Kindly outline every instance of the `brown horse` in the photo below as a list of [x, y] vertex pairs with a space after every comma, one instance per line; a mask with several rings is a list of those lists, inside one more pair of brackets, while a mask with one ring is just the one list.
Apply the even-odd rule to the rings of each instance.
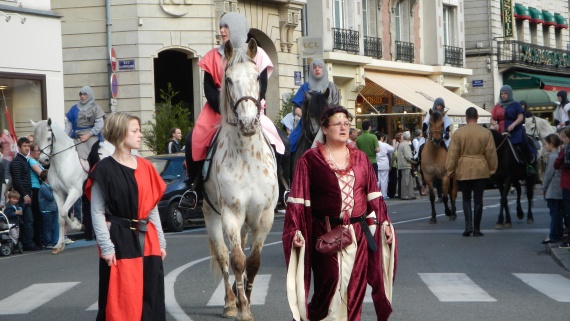
[[[423, 147], [421, 154], [421, 163], [420, 165], [424, 181], [428, 185], [431, 205], [431, 218], [429, 222], [431, 224], [437, 223], [435, 207], [435, 197], [433, 183], [435, 179], [440, 179], [443, 183], [443, 187], [442, 200], [445, 206], [445, 213], [452, 222], [457, 218], [456, 209], [457, 185], [455, 179], [451, 180], [446, 174], [446, 170], [445, 166], [448, 153], [443, 140], [443, 134], [444, 126], [443, 117], [446, 112], [442, 113], [430, 109], [429, 134]], [[451, 191], [451, 209], [448, 205], [448, 195]]]

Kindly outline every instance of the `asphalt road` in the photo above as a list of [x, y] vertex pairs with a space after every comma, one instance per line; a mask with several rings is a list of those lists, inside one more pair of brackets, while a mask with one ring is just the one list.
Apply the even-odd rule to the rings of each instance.
[[[461, 201], [458, 201], [458, 221], [451, 222], [441, 213], [436, 225], [428, 224], [430, 210], [428, 199], [411, 201], [387, 200], [389, 214], [396, 228], [399, 242], [399, 263], [394, 290], [392, 320], [570, 320], [570, 273], [553, 260], [540, 242], [548, 233], [549, 217], [545, 202], [537, 196], [534, 202], [535, 223], [530, 225], [513, 217], [513, 228], [500, 230], [495, 229], [499, 199], [496, 191], [487, 191], [485, 195], [485, 208], [482, 225], [483, 237], [461, 237], [464, 226]], [[43, 320], [94, 320], [96, 315], [97, 289], [97, 249], [93, 242], [80, 240], [55, 257], [48, 252], [32, 252], [0, 258], [0, 320], [28, 321]], [[219, 293], [220, 279], [213, 271], [210, 264], [205, 228], [194, 227], [177, 234], [167, 234], [168, 256], [164, 263], [168, 320], [221, 320], [223, 294]], [[283, 214], [278, 214], [263, 251], [261, 268], [253, 291], [252, 310], [256, 320], [291, 320], [285, 293], [285, 267], [281, 241]], [[367, 298], [364, 305], [362, 320], [375, 320], [373, 307]], [[443, 212], [443, 204], [437, 204], [438, 214]]]

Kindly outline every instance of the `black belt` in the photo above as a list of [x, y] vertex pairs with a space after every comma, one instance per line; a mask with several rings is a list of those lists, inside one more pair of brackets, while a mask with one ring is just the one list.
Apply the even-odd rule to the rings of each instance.
[[[377, 247], [376, 242], [368, 226], [365, 215], [362, 215], [358, 217], [351, 217], [349, 220], [350, 224], [360, 223], [362, 229], [367, 241], [369, 249], [374, 252], [377, 251]], [[343, 218], [329, 218], [330, 223], [332, 228], [333, 228], [344, 223]]]
[[123, 218], [108, 214], [105, 215], [107, 221], [112, 222], [110, 223], [115, 224], [133, 230], [137, 230], [142, 232], [146, 232], [147, 230], [147, 225], [149, 220], [148, 218], [144, 219], [136, 220], [138, 219], [131, 219]]

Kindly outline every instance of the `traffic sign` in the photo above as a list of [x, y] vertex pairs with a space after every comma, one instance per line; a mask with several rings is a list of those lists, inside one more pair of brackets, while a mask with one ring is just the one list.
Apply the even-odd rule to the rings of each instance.
[[113, 72], [116, 72], [117, 68], [117, 59], [116, 54], [114, 48], [111, 47], [110, 51], [109, 60], [110, 58], [111, 67]]
[[111, 76], [110, 81], [111, 90], [112, 98], [114, 98], [116, 99], [118, 95], [118, 81], [117, 77], [115, 73], [114, 72]]

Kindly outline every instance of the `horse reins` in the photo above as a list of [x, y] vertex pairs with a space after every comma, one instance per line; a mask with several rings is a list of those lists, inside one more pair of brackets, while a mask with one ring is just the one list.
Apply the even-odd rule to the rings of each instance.
[[[77, 146], [86, 142], [87, 141], [82, 141], [55, 153], [53, 153], [53, 145], [56, 139], [52, 129], [51, 130], [51, 126], [48, 126], [49, 130], [51, 134], [51, 143], [47, 146], [44, 148], [40, 149], [40, 153], [41, 153], [45, 155], [49, 158], [53, 158], [52, 157], [72, 148]], [[50, 148], [50, 154], [46, 153], [44, 150], [48, 148]]]
[[[239, 120], [239, 116], [237, 112], [237, 108], [239, 104], [245, 101], [252, 101], [256, 106], [258, 111], [256, 117], [259, 121], [261, 110], [261, 105], [259, 100], [251, 96], [244, 96], [240, 98], [234, 103], [231, 103], [232, 110], [237, 119]], [[227, 123], [233, 126], [237, 126], [238, 122], [238, 120], [234, 122], [229, 122], [231, 121], [227, 120]]]

